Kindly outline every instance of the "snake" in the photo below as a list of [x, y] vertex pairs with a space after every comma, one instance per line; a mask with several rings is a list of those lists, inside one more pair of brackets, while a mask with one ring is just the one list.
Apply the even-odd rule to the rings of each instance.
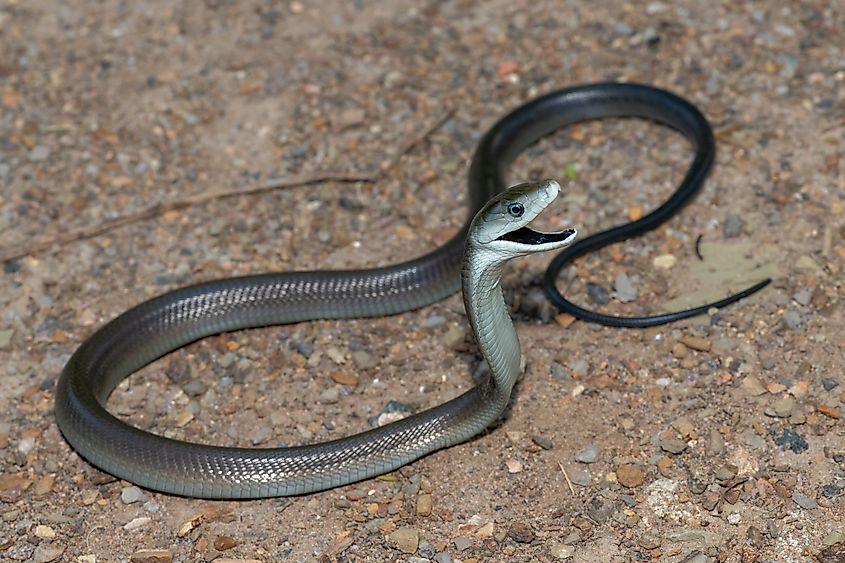
[[[390, 472], [429, 453], [467, 440], [485, 429], [500, 416], [508, 402], [524, 358], [498, 282], [506, 262], [520, 255], [569, 247], [570, 254], [557, 256], [545, 279], [546, 291], [555, 296], [554, 280], [563, 264], [589, 251], [655, 227], [678, 211], [698, 190], [713, 159], [713, 134], [707, 121], [695, 106], [673, 93], [649, 86], [629, 83], [595, 83], [556, 90], [520, 106], [498, 121], [481, 139], [469, 167], [468, 220], [448, 242], [424, 255], [395, 265], [367, 269], [276, 272], [208, 281], [170, 291], [134, 306], [99, 328], [77, 348], [60, 374], [55, 391], [55, 419], [64, 438], [86, 461], [115, 476], [156, 491], [197, 498], [255, 498], [304, 494], [347, 484]], [[120, 420], [106, 410], [107, 398], [122, 380], [159, 358], [194, 341], [223, 332], [322, 319], [341, 319], [385, 316], [420, 308], [449, 296], [461, 288], [472, 332], [490, 369], [482, 381], [464, 393], [440, 405], [369, 431], [317, 444], [279, 448], [237, 448], [185, 442], [146, 432]], [[661, 206], [632, 225], [597, 233], [572, 245], [575, 229], [546, 234], [527, 227], [558, 195], [559, 184], [551, 179], [508, 188], [507, 173], [511, 163], [525, 148], [555, 130], [572, 123], [606, 117], [632, 117], [648, 119], [677, 130], [691, 142], [697, 154], [678, 190]], [[675, 320], [702, 308], [653, 317], [641, 317], [632, 326]], [[595, 313], [596, 322], [623, 323], [619, 318]], [[553, 302], [562, 310], [580, 309], [565, 300]], [[727, 305], [737, 296], [704, 307]]]

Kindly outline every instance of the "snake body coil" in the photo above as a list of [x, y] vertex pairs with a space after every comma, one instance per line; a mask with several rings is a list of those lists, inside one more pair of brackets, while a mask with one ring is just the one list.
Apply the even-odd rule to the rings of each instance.
[[[452, 240], [423, 257], [393, 266], [375, 269], [276, 273], [211, 281], [167, 293], [136, 306], [102, 327], [80, 346], [62, 372], [56, 390], [56, 420], [66, 439], [82, 456], [107, 472], [152, 489], [194, 497], [239, 498], [299, 494], [337, 486], [387, 472], [434, 450], [462, 441], [483, 430], [504, 409], [519, 368], [519, 346], [496, 283], [504, 261], [518, 254], [563, 246], [571, 241], [574, 231], [545, 236], [523, 228], [549, 202], [557, 184], [546, 182], [505, 192], [507, 167], [526, 146], [559, 127], [582, 120], [614, 116], [633, 116], [651, 119], [677, 129], [691, 140], [699, 152], [712, 150], [712, 134], [700, 112], [679, 97], [653, 88], [630, 84], [594, 84], [554, 92], [522, 106], [497, 123], [481, 140], [469, 171], [470, 218], [480, 210], [475, 223], [468, 222]], [[150, 434], [119, 421], [103, 407], [109, 395], [121, 380], [158, 358], [193, 341], [225, 331], [319, 319], [383, 316], [428, 305], [458, 290], [462, 265], [466, 309], [493, 377], [468, 392], [440, 406], [365, 433], [316, 445], [275, 449], [228, 448], [180, 442]], [[685, 181], [683, 199], [691, 196], [703, 178], [710, 160], [696, 159]], [[515, 217], [506, 206], [519, 203], [525, 212]]]

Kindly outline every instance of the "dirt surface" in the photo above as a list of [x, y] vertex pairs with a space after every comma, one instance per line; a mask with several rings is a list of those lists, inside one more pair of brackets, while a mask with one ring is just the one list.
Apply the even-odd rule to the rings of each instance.
[[[731, 3], [503, 2], [144, 2], [0, 2], [0, 243], [6, 253], [164, 203], [217, 190], [252, 190], [273, 179], [369, 175], [374, 182], [325, 182], [175, 209], [92, 237], [5, 261], [0, 285], [0, 559], [14, 561], [390, 561], [762, 562], [845, 561], [843, 406], [843, 271], [845, 260], [845, 4], [824, 1]], [[383, 478], [297, 498], [239, 502], [201, 501], [141, 490], [96, 471], [65, 444], [53, 420], [53, 387], [66, 360], [87, 335], [131, 305], [187, 283], [251, 272], [388, 265], [440, 245], [463, 221], [466, 166], [477, 138], [505, 111], [554, 88], [601, 80], [632, 80], [668, 88], [698, 104], [716, 127], [719, 160], [699, 198], [663, 229], [583, 258], [563, 275], [561, 286], [577, 302], [614, 314], [642, 314], [722, 295], [773, 274], [774, 286], [736, 306], [684, 323], [644, 331], [604, 328], [556, 316], [538, 294], [537, 280], [551, 256], [515, 261], [504, 281], [529, 365], [504, 422], [472, 441], [434, 454]], [[423, 310], [389, 318], [276, 327], [214, 337], [164, 358], [122, 384], [110, 400], [110, 410], [145, 429], [188, 440], [247, 446], [311, 443], [366, 429], [389, 407], [417, 411], [452, 398], [471, 385], [479, 360], [458, 295]], [[514, 182], [575, 173], [566, 195], [545, 218], [546, 226], [576, 225], [584, 235], [638, 216], [667, 197], [684, 173], [691, 149], [680, 135], [645, 121], [613, 120], [563, 129], [524, 153], [510, 174]]]

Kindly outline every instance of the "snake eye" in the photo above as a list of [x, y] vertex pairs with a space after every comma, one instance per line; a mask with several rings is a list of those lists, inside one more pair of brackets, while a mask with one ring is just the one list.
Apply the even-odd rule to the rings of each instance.
[[517, 218], [522, 216], [525, 210], [523, 204], [516, 202], [512, 202], [514, 203], [509, 203], [507, 208], [510, 215]]

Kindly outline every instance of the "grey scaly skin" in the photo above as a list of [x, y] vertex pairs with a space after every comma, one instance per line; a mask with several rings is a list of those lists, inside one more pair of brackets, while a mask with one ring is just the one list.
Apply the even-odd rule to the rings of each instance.
[[[496, 123], [479, 142], [469, 171], [469, 217], [486, 208], [488, 228], [467, 222], [453, 239], [420, 258], [384, 268], [344, 271], [275, 273], [209, 282], [170, 292], [136, 306], [99, 329], [79, 347], [64, 369], [56, 388], [56, 416], [60, 429], [73, 447], [93, 464], [120, 477], [154, 489], [192, 496], [232, 498], [295, 494], [332, 487], [394, 469], [426, 453], [469, 437], [495, 418], [506, 403], [512, 383], [508, 377], [495, 377], [448, 403], [391, 425], [335, 442], [283, 450], [220, 448], [176, 442], [140, 431], [115, 419], [102, 406], [119, 381], [165, 354], [195, 340], [224, 331], [317, 319], [383, 316], [418, 308], [443, 299], [460, 288], [462, 271], [468, 312], [483, 352], [497, 375], [517, 373], [518, 345], [503, 308], [496, 280], [507, 254], [495, 255], [490, 263], [475, 262], [506, 243], [517, 232], [526, 237], [522, 244], [545, 244], [526, 231], [506, 231], [509, 211], [496, 199], [508, 186], [506, 173], [513, 159], [527, 146], [556, 129], [575, 122], [608, 117], [637, 117], [650, 119], [680, 131], [697, 151], [685, 178], [670, 199], [640, 220], [587, 236], [557, 256], [544, 281], [548, 295], [559, 308], [581, 318], [621, 326], [648, 326], [696, 314], [712, 306], [724, 306], [764, 286], [768, 280], [725, 300], [694, 309], [652, 317], [616, 318], [582, 309], [566, 301], [555, 287], [558, 272], [567, 262], [590, 251], [650, 230], [674, 215], [698, 191], [714, 158], [713, 136], [708, 122], [692, 104], [668, 92], [638, 84], [605, 83], [578, 86], [552, 92], [518, 107]], [[525, 217], [540, 211], [526, 207]]]
[[558, 195], [559, 185], [552, 180], [514, 187], [493, 198], [476, 216], [468, 229], [462, 275], [464, 298], [468, 316], [491, 375], [475, 388], [444, 404], [368, 432], [320, 444], [288, 448], [256, 449], [219, 447], [182, 442], [147, 433], [121, 422], [102, 407], [110, 392], [124, 378], [155, 359], [190, 342], [219, 332], [320, 318], [341, 318], [385, 314], [400, 306], [412, 308], [419, 304], [406, 295], [408, 282], [394, 283], [416, 273], [407, 264], [378, 277], [371, 271], [274, 274], [220, 280], [168, 293], [136, 306], [100, 329], [76, 351], [63, 372], [56, 390], [56, 418], [65, 437], [82, 456], [109, 473], [148, 488], [186, 496], [210, 498], [251, 498], [299, 494], [330, 488], [388, 472], [433, 451], [464, 441], [487, 427], [503, 411], [520, 371], [521, 354], [517, 337], [504, 304], [499, 279], [505, 262], [517, 256], [561, 248], [573, 242], [575, 230], [544, 234], [525, 227]]

